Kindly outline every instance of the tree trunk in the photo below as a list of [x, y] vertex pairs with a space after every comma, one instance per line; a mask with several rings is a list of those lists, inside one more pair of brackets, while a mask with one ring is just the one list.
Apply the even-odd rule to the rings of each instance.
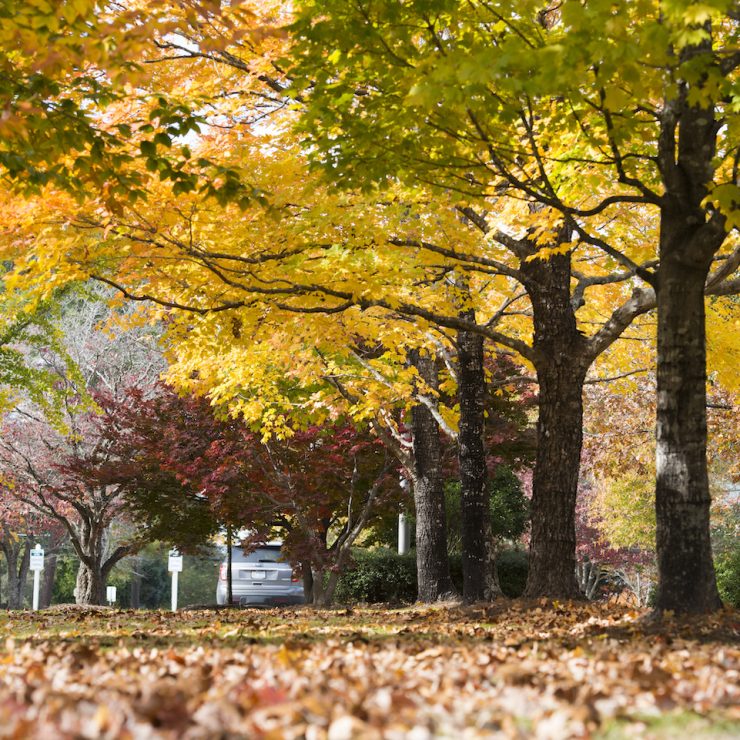
[[310, 564], [304, 562], [302, 565], [302, 576], [305, 600], [307, 604], [313, 603], [313, 573]]
[[570, 291], [571, 266], [569, 254], [521, 262], [520, 268], [526, 277], [526, 286], [533, 306], [535, 363], [539, 387], [539, 413], [537, 425], [537, 449], [533, 481], [529, 573], [525, 595], [529, 597], [581, 598], [575, 574], [576, 557], [575, 508], [581, 458], [583, 406], [582, 393], [587, 368], [584, 359], [584, 339], [578, 331]]
[[[412, 410], [413, 453], [414, 457], [413, 483], [416, 514], [416, 544], [418, 591], [418, 600], [424, 602], [433, 602], [450, 598], [455, 595], [450, 576], [447, 547], [446, 516], [443, 483], [441, 468], [441, 456], [438, 426], [430, 411], [424, 405], [418, 404]], [[414, 353], [413, 361], [422, 379], [432, 388], [437, 388], [437, 366], [434, 358]]]
[[58, 557], [56, 553], [45, 556], [43, 575], [43, 582], [41, 587], [40, 600], [40, 608], [48, 608], [52, 602]]
[[141, 586], [142, 578], [140, 570], [140, 559], [137, 555], [133, 560], [131, 572], [130, 591], [130, 607], [133, 609], [139, 609], [141, 600]]
[[[706, 340], [704, 290], [713, 259], [727, 237], [726, 217], [704, 202], [716, 173], [717, 135], [724, 124], [722, 115], [714, 107], [709, 75], [681, 84], [678, 97], [664, 103], [657, 160], [666, 189], [661, 201], [660, 246], [656, 288], [658, 323], [656, 458], [656, 541], [659, 577], [656, 609], [697, 613], [713, 611], [721, 606], [713, 567], [709, 526], [710, 501], [706, 453]], [[710, 36], [680, 51], [682, 62], [691, 59], [696, 69], [719, 67]]]
[[312, 598], [311, 603], [317, 605], [324, 605], [324, 570], [317, 568], [312, 568]]
[[91, 567], [80, 560], [76, 582], [75, 595], [75, 600], [78, 605], [104, 605], [105, 601], [105, 583], [101, 567], [99, 563], [95, 566]]
[[30, 562], [30, 551], [32, 546], [28, 537], [24, 541], [19, 540], [15, 543], [9, 543], [4, 549], [7, 564], [8, 582], [8, 609], [23, 609], [26, 586]]
[[692, 267], [668, 256], [661, 263], [657, 295], [658, 305], [657, 436], [656, 461], [656, 532], [659, 579], [656, 606], [659, 611], [708, 612], [721, 607], [713, 565], [709, 530], [710, 502], [706, 454], [706, 359], [704, 287], [710, 263]]
[[[463, 597], [466, 602], [489, 601], [495, 598], [499, 592], [496, 576], [495, 561], [495, 551], [491, 527], [489, 499], [487, 487], [487, 470], [483, 437], [485, 420], [485, 398], [484, 343], [482, 335], [460, 330], [457, 337], [459, 365], [458, 378], [460, 412], [458, 446], [458, 453], [461, 489], [461, 520], [463, 583]], [[470, 310], [465, 318], [475, 319], [474, 312]]]

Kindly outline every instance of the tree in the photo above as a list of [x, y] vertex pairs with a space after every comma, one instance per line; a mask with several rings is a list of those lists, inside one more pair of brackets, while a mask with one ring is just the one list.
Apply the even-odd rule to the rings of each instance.
[[61, 321], [66, 330], [66, 347], [80, 373], [68, 374], [66, 359], [51, 352], [42, 352], [33, 358], [45, 371], [53, 374], [66, 399], [58, 418], [50, 419], [49, 414], [30, 399], [21, 400], [4, 421], [0, 447], [0, 465], [6, 488], [10, 494], [25, 506], [56, 522], [65, 529], [80, 560], [77, 587], [78, 603], [103, 603], [105, 578], [115, 563], [141, 545], [134, 539], [109, 548], [114, 536], [114, 520], [121, 511], [122, 488], [117, 479], [119, 461], [113, 451], [113, 442], [120, 434], [120, 407], [128, 401], [132, 388], [150, 383], [161, 367], [161, 358], [144, 331], [107, 334], [97, 326], [106, 317], [100, 303], [84, 295], [69, 297]]
[[392, 466], [380, 442], [344, 421], [295, 431], [288, 439], [261, 439], [240, 420], [221, 417], [205, 399], [181, 397], [163, 385], [157, 395], [129, 407], [126, 415], [131, 433], [122, 439], [124, 453], [140, 473], [128, 479], [128, 503], [151, 534], [192, 549], [204, 543], [217, 525], [253, 531], [242, 545], [247, 548], [264, 541], [277, 531], [283, 533], [285, 553], [304, 574], [309, 602], [328, 604], [332, 599], [338, 576], [348, 566], [351, 547], [398, 490], [389, 485]]
[[[252, 328], [260, 321], [265, 303], [306, 314], [333, 314], [357, 306], [407, 316], [448, 329], [480, 333], [518, 351], [535, 366], [541, 379], [542, 419], [534, 503], [532, 593], [574, 594], [574, 508], [580, 444], [581, 385], [596, 357], [655, 299], [650, 289], [620, 296], [603, 328], [583, 340], [575, 316], [587, 290], [649, 276], [652, 254], [624, 254], [606, 240], [624, 245], [651, 222], [628, 223], [635, 195], [613, 198], [608, 179], [601, 176], [576, 120], [567, 135], [551, 123], [552, 40], [559, 41], [556, 11], [535, 17], [534, 5], [525, 7], [521, 31], [518, 20], [507, 23], [509, 6], [481, 27], [477, 13], [496, 15], [498, 6], [460, 6], [444, 1], [428, 8], [439, 13], [417, 24], [416, 8], [389, 10], [389, 17], [353, 18], [354, 8], [332, 7], [332, 14], [307, 12], [305, 26], [319, 38], [308, 54], [311, 85], [330, 94], [312, 95], [307, 127], [327, 113], [315, 151], [341, 179], [360, 161], [363, 174], [385, 182], [393, 172], [417, 184], [429, 182], [470, 198], [470, 202], [435, 197], [433, 214], [423, 199], [408, 193], [356, 201], [368, 215], [362, 219], [347, 197], [326, 198], [311, 180], [306, 188], [303, 161], [276, 156], [278, 146], [291, 155], [291, 143], [273, 139], [267, 157], [262, 141], [218, 135], [204, 142], [205, 152], [231, 140], [224, 166], [247, 162], [259, 191], [278, 190], [267, 213], [282, 217], [268, 222], [260, 213], [238, 218], [233, 241], [222, 250], [221, 232], [200, 198], [172, 206], [166, 198], [148, 213], [86, 212], [81, 220], [90, 238], [79, 243], [85, 257], [68, 260], [77, 269], [88, 263], [99, 278], [116, 282], [130, 295], [201, 313], [226, 311], [253, 312]], [[179, 56], [183, 71], [176, 82], [183, 85], [202, 60], [219, 62], [230, 85], [242, 81], [238, 92], [259, 97], [270, 110], [285, 108], [285, 91], [301, 87], [287, 79], [272, 50], [265, 57], [239, 40], [239, 33], [199, 32], [186, 23], [187, 44], [160, 38], [162, 48]], [[423, 291], [423, 283], [449, 283], [448, 274], [475, 270], [488, 280], [493, 274], [512, 302], [523, 299], [512, 281], [525, 285], [535, 314], [534, 346], [521, 326], [512, 334], [497, 330], [499, 320], [511, 318], [511, 303], [481, 301], [477, 321], [461, 318], [464, 308], [454, 290]], [[408, 250], [427, 274], [400, 287], [391, 279], [380, 292], [357, 278], [377, 275], [379, 265], [399, 277], [398, 251]], [[362, 56], [354, 46], [344, 58], [341, 49], [355, 42], [346, 32], [347, 21], [367, 45], [371, 58], [391, 57], [383, 70], [352, 67]], [[489, 72], [507, 95], [492, 104], [475, 76], [457, 76], [478, 53], [482, 60], [472, 68]], [[588, 166], [594, 188], [584, 195], [566, 175], [575, 163], [557, 154], [570, 146]], [[215, 97], [208, 102], [232, 125], [253, 124], [261, 113], [241, 102], [219, 108]], [[573, 272], [573, 237], [580, 239], [579, 251], [602, 250], [608, 256], [598, 269]], [[336, 144], [337, 131], [353, 131], [352, 142], [370, 145], [371, 156], [356, 156], [363, 147]], [[386, 125], [399, 131], [379, 153], [372, 138]], [[472, 472], [470, 481], [472, 512], [481, 507], [480, 475]], [[600, 205], [566, 208], [561, 200], [571, 196], [606, 200]], [[470, 22], [470, 35], [448, 33], [452, 19]], [[165, 255], [175, 255], [173, 271], [150, 269]], [[481, 243], [473, 250], [461, 225], [480, 232]], [[421, 85], [416, 62], [437, 70]], [[498, 46], [506, 63], [490, 64], [485, 55]], [[520, 148], [491, 137], [491, 122]], [[393, 51], [379, 31], [382, 27], [394, 29]], [[541, 56], [537, 77], [526, 68], [535, 54]], [[326, 59], [327, 39], [337, 41], [338, 54]], [[200, 267], [183, 281], [183, 262]], [[539, 154], [545, 150], [553, 154], [552, 172]], [[405, 102], [402, 107], [381, 105], [396, 95]], [[579, 99], [576, 111], [592, 112], [591, 103]], [[429, 35], [426, 43], [418, 44], [414, 27]], [[613, 209], [619, 210], [619, 229], [612, 229]], [[375, 79], [392, 95], [376, 94]], [[559, 201], [552, 184], [565, 183]], [[428, 161], [420, 161], [417, 152], [432, 152]], [[355, 116], [354, 105], [365, 107], [363, 116]], [[441, 239], [446, 224], [454, 237]], [[342, 266], [337, 259], [336, 245], [342, 246]], [[531, 80], [532, 89], [522, 89], [522, 80]], [[445, 91], [443, 107], [436, 86]], [[540, 127], [547, 143], [539, 146]], [[208, 290], [215, 275], [217, 291]], [[455, 134], [462, 120], [464, 136]]]
[[179, 193], [199, 188], [213, 195], [247, 199], [252, 196], [229, 168], [223, 168], [205, 158], [193, 159], [188, 148], [173, 145], [174, 140], [191, 132], [200, 133], [199, 117], [167, 82], [154, 86], [145, 64], [153, 39], [164, 38], [177, 31], [183, 36], [205, 24], [232, 28], [235, 19], [247, 24], [252, 16], [238, 7], [219, 8], [210, 3], [145, 3], [103, 6], [90, 0], [63, 0], [53, 3], [26, 0], [4, 0], [0, 5], [0, 106], [4, 112], [0, 126], [0, 172], [13, 188], [27, 194], [41, 192], [50, 184], [68, 191], [81, 200], [106, 204], [115, 210], [118, 204], [146, 198], [148, 182], [154, 177], [170, 181]]
[[0, 549], [6, 559], [8, 600], [7, 605], [9, 609], [19, 609], [23, 608], [30, 563], [30, 552], [36, 542], [42, 542], [45, 546], [51, 544], [53, 550], [58, 546], [61, 532], [54, 521], [40, 515], [37, 511], [17, 500], [4, 489], [0, 514]]
[[[736, 49], [738, 15], [734, 3], [674, 3], [667, 9], [652, 0], [615, 9], [611, 5], [570, 2], [544, 9], [536, 3], [464, 3], [442, 0], [423, 6], [324, 4], [304, 3], [294, 30], [299, 37], [299, 94], [311, 93], [304, 129], [321, 132], [312, 139], [314, 158], [347, 184], [410, 177], [456, 191], [478, 203], [510, 192], [529, 201], [533, 214], [553, 210], [562, 235], [548, 246], [552, 258], [529, 277], [553, 287], [530, 291], [534, 305], [543, 298], [549, 311], [536, 331], [546, 344], [568, 335], [566, 346], [582, 347], [563, 292], [569, 285], [557, 273], [569, 272], [574, 239], [601, 248], [607, 257], [650, 285], [635, 302], [658, 305], [658, 392], [657, 511], [661, 582], [658, 609], [710, 610], [718, 606], [709, 546], [705, 443], [704, 291], [736, 291], [739, 250], [731, 242], [723, 264], [710, 275], [715, 258], [736, 223], [737, 118], [731, 103], [732, 74], [740, 62]], [[534, 481], [531, 594], [544, 589], [571, 592], [572, 517], [577, 469], [570, 465], [549, 493], [545, 481]], [[580, 393], [552, 361], [537, 368], [544, 397], [557, 387], [566, 415], [540, 408], [543, 431], [559, 427], [560, 456], [543, 454], [539, 470], [557, 471], [558, 458], [573, 460], [580, 443]], [[612, 215], [623, 228], [636, 208], [655, 225], [656, 247], [645, 260], [621, 233], [602, 234], [605, 215]], [[559, 582], [537, 585], [542, 558], [550, 555], [563, 564]], [[568, 357], [568, 372], [581, 381], [594, 355], [581, 350], [579, 359], [555, 349], [554, 357]], [[558, 545], [548, 541], [540, 506], [557, 519]], [[611, 43], [601, 43], [603, 29], [608, 27]], [[627, 305], [612, 320], [626, 319]]]

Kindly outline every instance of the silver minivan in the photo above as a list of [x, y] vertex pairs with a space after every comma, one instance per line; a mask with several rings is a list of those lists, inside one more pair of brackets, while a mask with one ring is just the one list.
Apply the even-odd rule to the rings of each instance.
[[[232, 547], [232, 603], [244, 606], [253, 605], [274, 606], [304, 604], [305, 600], [302, 578], [294, 574], [290, 564], [282, 560], [281, 543], [271, 542], [245, 554], [241, 547]], [[228, 586], [227, 581], [227, 563], [225, 559], [220, 566], [216, 597], [218, 605], [225, 605], [227, 601]]]

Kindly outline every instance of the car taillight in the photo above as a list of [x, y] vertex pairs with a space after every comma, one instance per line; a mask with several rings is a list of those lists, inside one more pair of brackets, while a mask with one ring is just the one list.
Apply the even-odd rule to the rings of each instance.
[[226, 563], [222, 563], [220, 566], [219, 573], [219, 580], [222, 581], [226, 581], [227, 579], [227, 573], [228, 567]]

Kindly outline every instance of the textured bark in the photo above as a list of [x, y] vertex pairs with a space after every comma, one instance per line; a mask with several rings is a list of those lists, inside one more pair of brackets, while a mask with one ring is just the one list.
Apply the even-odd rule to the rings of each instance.
[[81, 560], [78, 570], [75, 591], [75, 599], [77, 604], [82, 605], [104, 605], [105, 601], [105, 582], [103, 574], [99, 567], [91, 567]]
[[58, 557], [56, 553], [52, 553], [45, 556], [43, 575], [39, 604], [40, 608], [48, 608], [52, 602]]
[[312, 594], [311, 603], [318, 605], [323, 605], [325, 596], [324, 587], [324, 570], [319, 568], [314, 567], [312, 570]]
[[656, 604], [658, 610], [709, 612], [721, 607], [714, 571], [709, 530], [710, 498], [706, 457], [706, 366], [704, 294], [705, 270], [667, 262], [661, 268], [658, 295], [658, 334], [656, 492], [656, 536], [659, 576]]
[[75, 599], [77, 604], [84, 605], [105, 605], [106, 581], [110, 572], [116, 563], [126, 556], [136, 551], [136, 545], [123, 545], [118, 547], [109, 555], [105, 557], [107, 527], [101, 523], [96, 523], [92, 525], [88, 522], [83, 522], [78, 529], [70, 531], [70, 540], [80, 560], [78, 571], [75, 592]]
[[[723, 123], [712, 104], [690, 105], [691, 87], [702, 88], [706, 79], [680, 84], [678, 96], [664, 102], [657, 160], [666, 190], [661, 200], [660, 260], [657, 279], [658, 345], [656, 449], [656, 540], [659, 576], [656, 604], [658, 611], [709, 612], [721, 607], [714, 574], [709, 531], [710, 501], [706, 454], [706, 350], [704, 290], [713, 259], [727, 237], [726, 219], [713, 208], [704, 206], [709, 186], [716, 172], [717, 134]], [[711, 38], [705, 38], [696, 45], [681, 50], [682, 61], [716, 63]], [[693, 98], [708, 100], [710, 96], [698, 95]]]
[[309, 563], [302, 563], [302, 576], [305, 600], [307, 604], [313, 603], [313, 574]]
[[[427, 407], [420, 404], [412, 408], [412, 424], [414, 461], [413, 466], [413, 484], [416, 514], [416, 543], [418, 590], [418, 600], [424, 602], [434, 602], [455, 596], [451, 580], [447, 548], [446, 515], [441, 463], [441, 455], [438, 425]], [[415, 353], [413, 361], [422, 379], [432, 388], [437, 387], [437, 368], [435, 359]]]
[[30, 559], [30, 552], [32, 545], [28, 539], [12, 541], [10, 537], [3, 539], [2, 548], [6, 559], [8, 580], [8, 609], [22, 609], [29, 571]]
[[522, 261], [520, 268], [526, 277], [526, 285], [533, 307], [535, 364], [539, 386], [539, 413], [537, 425], [537, 447], [531, 507], [531, 533], [529, 574], [525, 594], [530, 597], [581, 598], [575, 575], [575, 508], [581, 456], [583, 407], [582, 395], [587, 365], [585, 359], [585, 340], [578, 331], [570, 293], [571, 268], [569, 255], [556, 255], [547, 260]]
[[[458, 378], [460, 411], [458, 449], [461, 490], [463, 597], [466, 602], [490, 601], [499, 594], [495, 565], [495, 549], [492, 535], [487, 485], [487, 472], [484, 443], [485, 402], [484, 344], [482, 335], [460, 330], [457, 337], [459, 365]], [[465, 316], [474, 320], [474, 314]]]

